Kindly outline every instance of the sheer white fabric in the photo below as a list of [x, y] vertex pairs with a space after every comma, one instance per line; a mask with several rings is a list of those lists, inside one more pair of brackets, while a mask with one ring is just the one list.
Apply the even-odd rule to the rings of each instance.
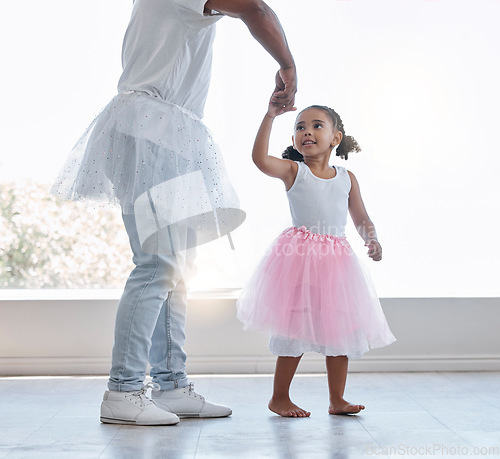
[[[136, 0], [123, 45], [123, 72], [118, 85], [119, 92], [89, 126], [70, 154], [52, 189], [52, 193], [67, 199], [88, 199], [98, 203], [119, 203], [125, 213], [135, 213], [140, 239], [144, 249], [153, 252], [160, 250], [155, 240], [163, 241], [161, 249], [169, 253], [198, 245], [229, 233], [243, 222], [245, 215], [239, 208], [239, 200], [228, 178], [223, 161], [209, 131], [201, 119], [210, 81], [213, 41], [217, 16], [204, 16], [204, 2], [199, 0]], [[160, 232], [161, 238], [151, 237]]]

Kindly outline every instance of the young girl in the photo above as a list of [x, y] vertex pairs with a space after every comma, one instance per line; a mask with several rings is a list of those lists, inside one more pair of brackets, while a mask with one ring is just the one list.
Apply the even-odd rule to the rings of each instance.
[[360, 358], [367, 350], [391, 344], [395, 339], [389, 328], [369, 277], [352, 250], [344, 235], [348, 209], [359, 233], [368, 248], [368, 256], [375, 261], [381, 261], [382, 251], [374, 226], [365, 209], [357, 180], [351, 172], [340, 166], [330, 167], [329, 160], [333, 149], [337, 146], [336, 155], [347, 159], [349, 152], [361, 150], [355, 139], [346, 135], [341, 118], [333, 109], [322, 106], [311, 106], [300, 112], [296, 120], [293, 138], [293, 147], [288, 148], [280, 159], [268, 155], [269, 139], [274, 118], [285, 110], [270, 104], [257, 135], [253, 150], [253, 161], [261, 171], [284, 182], [294, 226], [285, 230], [275, 241], [258, 266], [238, 301], [238, 316], [247, 328], [271, 332], [269, 348], [277, 357], [273, 393], [268, 409], [282, 416], [295, 417], [307, 417], [311, 413], [293, 404], [289, 397], [289, 387], [303, 353], [307, 351], [314, 351], [325, 355], [330, 399], [329, 414], [353, 414], [365, 409], [363, 405], [349, 403], [343, 398], [348, 366], [348, 358]]

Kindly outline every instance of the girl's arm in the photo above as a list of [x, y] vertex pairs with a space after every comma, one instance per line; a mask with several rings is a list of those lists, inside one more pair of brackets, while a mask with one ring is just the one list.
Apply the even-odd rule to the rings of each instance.
[[276, 76], [276, 87], [272, 101], [275, 105], [286, 106], [286, 111], [293, 110], [295, 95], [297, 88], [297, 81], [295, 64], [283, 30], [277, 17], [271, 8], [262, 0], [207, 0], [205, 7], [219, 12], [229, 16], [241, 19], [246, 25], [253, 36], [278, 63], [280, 68]]
[[349, 211], [354, 224], [358, 232], [365, 242], [365, 246], [369, 247], [368, 256], [375, 261], [380, 261], [382, 258], [382, 248], [377, 238], [375, 227], [368, 215], [362, 199], [358, 182], [356, 178], [352, 172], [348, 171], [351, 181], [351, 188], [349, 196]]
[[293, 161], [286, 159], [282, 159], [268, 155], [269, 146], [269, 141], [274, 118], [285, 111], [285, 107], [278, 108], [270, 104], [268, 111], [265, 116], [258, 131], [254, 144], [252, 155], [252, 159], [258, 168], [267, 175], [281, 179], [284, 183], [287, 190], [292, 186], [296, 176], [298, 168], [297, 164]]

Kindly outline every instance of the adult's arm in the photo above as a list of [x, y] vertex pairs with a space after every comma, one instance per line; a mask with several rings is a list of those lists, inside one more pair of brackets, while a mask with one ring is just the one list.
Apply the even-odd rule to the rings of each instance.
[[297, 89], [297, 80], [294, 60], [288, 46], [284, 31], [276, 15], [270, 7], [263, 0], [208, 0], [204, 6], [208, 9], [215, 10], [228, 16], [241, 19], [247, 26], [253, 36], [279, 64], [280, 68], [276, 76], [276, 88], [271, 100], [275, 104], [285, 108], [286, 112], [294, 107], [295, 94]]

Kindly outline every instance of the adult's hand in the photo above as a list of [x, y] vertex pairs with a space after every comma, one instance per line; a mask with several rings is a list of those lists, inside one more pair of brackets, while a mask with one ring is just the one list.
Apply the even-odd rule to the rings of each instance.
[[285, 34], [277, 17], [271, 8], [262, 0], [207, 0], [205, 7], [242, 20], [247, 26], [253, 36], [277, 62], [280, 68], [276, 76], [276, 87], [270, 102], [279, 105], [289, 112], [294, 106], [295, 95], [297, 88], [297, 82], [296, 71], [293, 57], [289, 49]]
[[291, 111], [295, 109], [294, 105], [297, 88], [297, 79], [295, 67], [290, 67], [288, 68], [280, 68], [276, 75], [275, 80], [276, 86], [271, 99], [271, 103], [274, 105], [279, 106], [284, 108], [283, 112]]

